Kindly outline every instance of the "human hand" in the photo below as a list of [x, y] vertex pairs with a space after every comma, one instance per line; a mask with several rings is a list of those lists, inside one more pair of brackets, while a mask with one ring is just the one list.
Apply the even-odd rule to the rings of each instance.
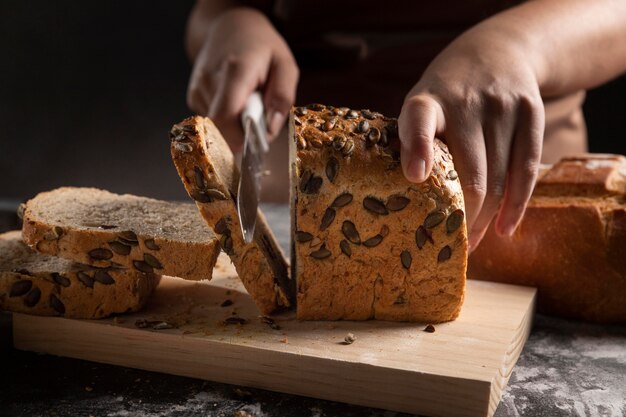
[[502, 235], [512, 235], [521, 220], [535, 183], [541, 155], [544, 127], [544, 110], [532, 55], [524, 45], [501, 34], [479, 29], [470, 31], [458, 38], [433, 61], [406, 98], [399, 117], [399, 133], [402, 145], [401, 159], [404, 175], [412, 182], [422, 182], [429, 176], [433, 162], [433, 139], [437, 136], [446, 142], [453, 156], [464, 194], [470, 251], [478, 245], [493, 218], [497, 214], [496, 231]]
[[195, 61], [187, 92], [187, 101], [190, 108], [197, 113], [211, 117], [221, 131], [233, 150], [238, 151], [243, 143], [243, 133], [239, 117], [251, 93], [256, 90], [262, 90], [268, 129], [268, 139], [272, 140], [284, 124], [289, 110], [294, 102], [299, 72], [296, 62], [286, 43], [263, 14], [257, 10], [246, 8], [235, 8], [224, 12], [213, 21], [212, 25]]

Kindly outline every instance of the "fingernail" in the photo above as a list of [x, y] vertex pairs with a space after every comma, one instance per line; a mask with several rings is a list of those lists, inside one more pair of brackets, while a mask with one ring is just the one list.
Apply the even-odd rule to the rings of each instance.
[[280, 131], [284, 123], [285, 119], [285, 115], [280, 112], [276, 111], [271, 114], [269, 119], [268, 128], [269, 132], [273, 137]]
[[508, 237], [510, 237], [514, 235], [516, 228], [517, 230], [517, 225], [515, 224], [509, 224], [505, 226], [502, 231], [502, 234]]
[[417, 182], [421, 182], [425, 180], [425, 159], [417, 158], [412, 161], [411, 162], [408, 170], [408, 174], [411, 180]]

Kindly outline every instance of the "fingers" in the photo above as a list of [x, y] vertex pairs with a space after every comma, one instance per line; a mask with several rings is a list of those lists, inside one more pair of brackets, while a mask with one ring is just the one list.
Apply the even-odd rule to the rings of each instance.
[[251, 93], [256, 89], [260, 82], [259, 77], [260, 72], [256, 67], [259, 61], [242, 58], [229, 58], [224, 61], [218, 76], [220, 81], [210, 104], [208, 114], [214, 121], [235, 152], [243, 145], [243, 133], [239, 117]]
[[469, 233], [470, 237], [470, 248], [475, 248], [480, 242], [491, 222], [497, 213], [504, 195], [507, 182], [507, 174], [511, 144], [517, 120], [517, 116], [514, 101], [507, 101], [501, 98], [490, 100], [487, 104], [487, 116], [483, 123], [487, 164], [487, 171], [486, 194], [478, 216]]
[[518, 125], [512, 146], [511, 160], [508, 175], [507, 185], [502, 206], [496, 221], [496, 232], [501, 235], [511, 236], [515, 231], [521, 220], [533, 190], [539, 168], [545, 123], [545, 118], [542, 100], [538, 97], [534, 99], [521, 99], [518, 114]]
[[188, 87], [186, 99], [188, 107], [197, 114], [205, 116], [208, 115], [209, 106], [211, 101], [213, 87], [212, 87], [211, 76], [201, 70], [204, 68], [200, 65], [196, 65], [193, 70]]
[[289, 110], [295, 101], [296, 92], [299, 75], [299, 70], [294, 60], [290, 55], [285, 57], [274, 57], [271, 63], [267, 81], [264, 92], [264, 102], [267, 120], [268, 130], [270, 141], [279, 133], [285, 122]]
[[433, 143], [436, 133], [443, 128], [444, 121], [443, 112], [436, 100], [426, 95], [416, 95], [407, 99], [403, 106], [398, 120], [398, 124], [401, 147], [401, 164], [405, 176], [410, 182], [419, 183], [425, 181], [430, 174], [433, 163]]

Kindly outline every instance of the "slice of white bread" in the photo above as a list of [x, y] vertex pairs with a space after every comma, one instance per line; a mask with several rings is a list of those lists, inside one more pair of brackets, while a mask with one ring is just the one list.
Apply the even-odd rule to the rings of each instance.
[[120, 195], [93, 188], [79, 188], [65, 187], [38, 194], [23, 207], [23, 240], [31, 247], [39, 252], [98, 267], [120, 266], [147, 274], [155, 273], [193, 280], [210, 279], [220, 250], [219, 242], [212, 231], [206, 225], [193, 204], [168, 202], [130, 195]]
[[207, 224], [220, 236], [222, 248], [230, 257], [245, 287], [263, 314], [269, 314], [293, 306], [295, 302], [295, 286], [288, 276], [287, 263], [262, 213], [258, 211], [253, 241], [247, 245], [243, 240], [236, 205], [236, 197], [239, 174], [231, 150], [212, 121], [206, 118], [196, 116], [187, 119], [173, 127], [170, 134], [172, 158], [182, 181], [190, 197], [194, 199]]
[[0, 309], [29, 314], [49, 316], [60, 315], [68, 318], [91, 319], [103, 318], [112, 314], [139, 310], [146, 302], [159, 281], [160, 275], [136, 272], [125, 268], [96, 268], [59, 258], [37, 253], [24, 244], [19, 231], [0, 234]]

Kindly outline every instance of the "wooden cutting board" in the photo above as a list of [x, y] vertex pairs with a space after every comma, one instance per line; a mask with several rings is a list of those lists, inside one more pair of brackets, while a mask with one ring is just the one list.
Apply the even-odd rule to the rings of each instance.
[[[435, 325], [435, 333], [424, 332], [425, 324], [374, 321], [362, 322], [298, 322], [292, 314], [275, 316], [279, 331], [261, 320], [251, 298], [247, 295], [228, 260], [222, 254], [211, 282], [192, 282], [165, 277], [144, 312], [111, 319], [91, 321], [14, 314], [14, 345], [20, 349], [253, 387], [404, 412], [436, 416], [492, 416], [530, 331], [535, 297], [535, 289], [478, 281], [468, 281], [465, 304], [459, 318], [454, 322]], [[142, 320], [173, 325], [172, 329], [156, 330], [136, 327]], [[229, 316], [247, 319], [247, 324], [223, 324]], [[353, 333], [357, 339], [351, 345], [342, 344], [347, 333]], [[231, 306], [220, 306], [227, 300], [233, 301]]]

